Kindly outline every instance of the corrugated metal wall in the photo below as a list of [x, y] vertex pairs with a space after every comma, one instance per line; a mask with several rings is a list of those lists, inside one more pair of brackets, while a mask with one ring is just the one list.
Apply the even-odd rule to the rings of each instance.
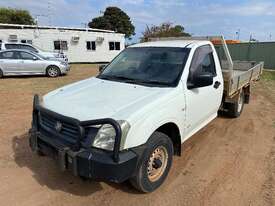
[[[275, 71], [275, 42], [257, 42], [253, 43], [247, 43], [233, 44], [229, 44], [228, 47], [229, 49], [233, 60], [252, 61], [264, 61], [266, 70], [267, 69], [274, 69]], [[217, 49], [218, 53], [221, 50]]]

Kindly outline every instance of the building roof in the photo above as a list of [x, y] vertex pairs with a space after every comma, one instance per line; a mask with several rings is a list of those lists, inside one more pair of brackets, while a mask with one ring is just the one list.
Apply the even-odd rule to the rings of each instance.
[[67, 27], [61, 27], [47, 26], [29, 25], [12, 24], [8, 24], [0, 23], [0, 29], [48, 29], [63, 30], [80, 31], [97, 32], [112, 33], [116, 33], [115, 31], [99, 29], [89, 28], [85, 28]]

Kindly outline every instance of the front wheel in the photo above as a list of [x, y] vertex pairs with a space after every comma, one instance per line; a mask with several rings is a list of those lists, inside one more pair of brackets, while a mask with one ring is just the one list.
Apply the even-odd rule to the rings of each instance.
[[3, 73], [1, 69], [0, 70], [0, 78], [4, 77], [3, 76]]
[[50, 77], [57, 77], [61, 74], [60, 69], [56, 66], [49, 66], [46, 71], [47, 76]]
[[139, 163], [136, 174], [130, 181], [134, 187], [140, 191], [147, 193], [156, 190], [163, 183], [167, 176], [171, 167], [173, 154], [173, 144], [168, 136], [160, 132], [154, 132], [150, 138], [147, 143], [147, 147]]

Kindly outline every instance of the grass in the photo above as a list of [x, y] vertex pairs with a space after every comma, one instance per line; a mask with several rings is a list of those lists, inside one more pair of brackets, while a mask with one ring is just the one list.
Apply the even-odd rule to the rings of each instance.
[[262, 79], [266, 81], [275, 81], [275, 70], [273, 71], [267, 71], [265, 70], [262, 75]]

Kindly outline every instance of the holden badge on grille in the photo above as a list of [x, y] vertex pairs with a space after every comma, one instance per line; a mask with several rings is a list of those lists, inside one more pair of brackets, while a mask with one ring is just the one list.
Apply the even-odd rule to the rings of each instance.
[[55, 127], [55, 129], [58, 133], [61, 132], [62, 128], [62, 123], [58, 121], [57, 120]]

